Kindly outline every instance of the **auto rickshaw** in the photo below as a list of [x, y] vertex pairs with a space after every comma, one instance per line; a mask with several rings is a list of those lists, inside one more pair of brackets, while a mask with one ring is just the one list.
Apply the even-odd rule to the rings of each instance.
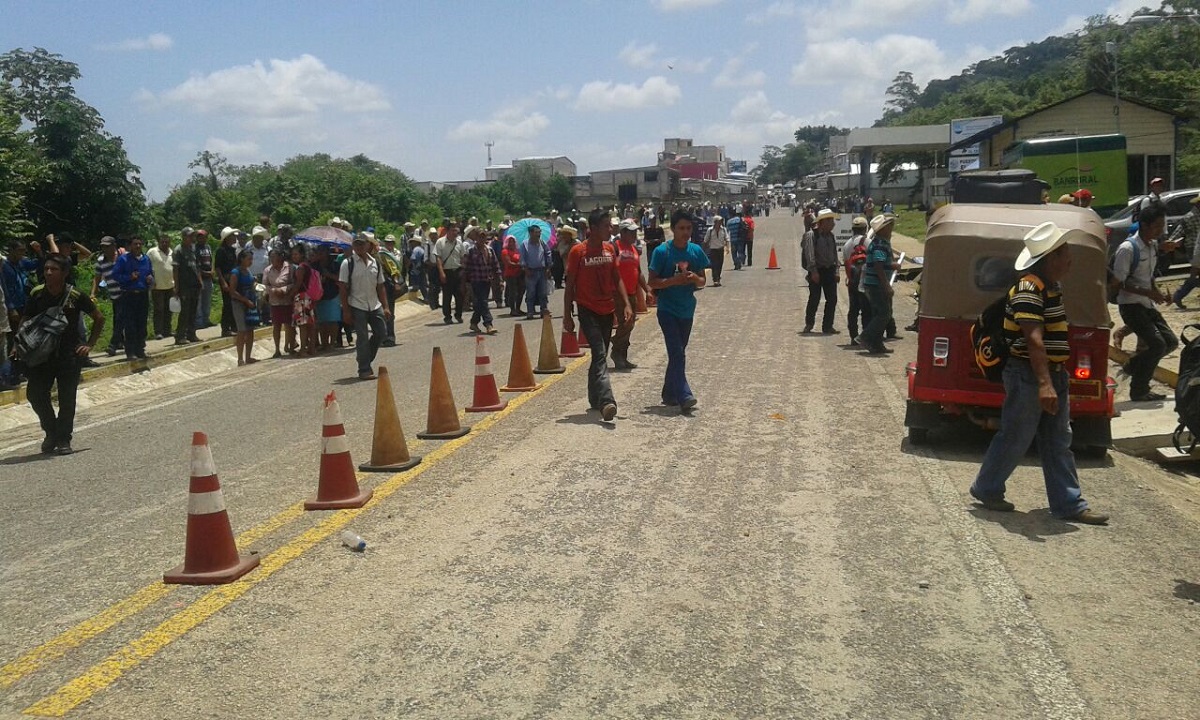
[[1115, 382], [1107, 376], [1110, 321], [1106, 296], [1107, 249], [1103, 222], [1093, 211], [1068, 205], [955, 204], [943, 206], [931, 217], [925, 243], [918, 313], [919, 329], [917, 360], [907, 365], [908, 395], [906, 418], [910, 443], [926, 443], [929, 431], [945, 423], [948, 416], [961, 416], [987, 429], [996, 429], [1004, 395], [1003, 385], [986, 379], [976, 365], [968, 330], [984, 308], [1007, 291], [1015, 280], [1014, 261], [1024, 247], [1023, 236], [1034, 227], [1049, 220], [1065, 230], [1079, 230], [1068, 241], [1072, 249], [1072, 267], [1062, 286], [1068, 319], [1071, 354], [1068, 364], [1074, 450], [1101, 457], [1111, 445], [1110, 421], [1114, 414]]

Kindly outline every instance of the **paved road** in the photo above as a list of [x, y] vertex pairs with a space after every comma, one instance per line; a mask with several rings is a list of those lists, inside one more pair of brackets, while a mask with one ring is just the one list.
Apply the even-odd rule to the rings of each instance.
[[[632, 357], [642, 368], [614, 377], [620, 413], [614, 428], [586, 412], [585, 359], [499, 415], [471, 417], [477, 428], [461, 440], [411, 444], [427, 460], [407, 475], [364, 477], [378, 497], [366, 510], [305, 514], [296, 505], [315, 491], [321, 397], [336, 387], [356, 461], [368, 456], [375, 385], [354, 382], [350, 356], [274, 362], [98, 406], [81, 419], [77, 456], [42, 460], [31, 429], [6, 432], [0, 466], [0, 687], [0, 718], [31, 711], [77, 718], [653, 717], [676, 718], [1194, 718], [1200, 703], [1200, 530], [1200, 486], [1126, 457], [1083, 465], [1084, 494], [1115, 519], [1108, 528], [1075, 527], [1049, 518], [1035, 460], [1018, 469], [1010, 494], [1020, 512], [1000, 516], [973, 507], [965, 491], [988, 439], [970, 428], [944, 433], [930, 449], [903, 443], [904, 364], [915, 351], [910, 337], [888, 358], [865, 357], [844, 346], [845, 337], [801, 336], [797, 220], [779, 216], [760, 220], [759, 263], [774, 240], [784, 270], [727, 272], [725, 287], [702, 290], [688, 373], [701, 403], [691, 418], [657, 405], [665, 356], [652, 315], [635, 331]], [[181, 560], [190, 432], [208, 432], [235, 531], [264, 563], [242, 581], [213, 590], [161, 586], [156, 579]], [[430, 346], [443, 346], [459, 406], [470, 401], [474, 347], [463, 326], [445, 328], [432, 313], [407, 321], [400, 348], [385, 350], [408, 437], [424, 428]], [[503, 318], [491, 346], [497, 377], [505, 379], [513, 321]], [[362, 534], [371, 546], [360, 556], [338, 546], [342, 526]], [[903, 299], [898, 315], [911, 318], [911, 300]]]

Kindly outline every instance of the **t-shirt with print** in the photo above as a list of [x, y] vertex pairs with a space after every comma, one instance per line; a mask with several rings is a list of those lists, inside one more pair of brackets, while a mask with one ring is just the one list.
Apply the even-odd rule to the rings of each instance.
[[[678, 273], [690, 271], [699, 275], [710, 266], [708, 257], [701, 247], [691, 242], [683, 249], [677, 248], [673, 241], [659, 245], [654, 251], [649, 262], [649, 270], [659, 278], [666, 279], [672, 277]], [[696, 290], [695, 284], [687, 283], [658, 289], [656, 293], [658, 313], [686, 319], [694, 317], [696, 302], [694, 295]]]
[[869, 287], [879, 287], [881, 283], [876, 269], [878, 265], [890, 266], [892, 262], [892, 250], [889, 240], [876, 236], [867, 249], [867, 257], [862, 280], [863, 285]]
[[640, 253], [635, 245], [626, 246], [618, 242], [616, 247], [618, 259], [618, 269], [626, 294], [636, 293], [640, 283]]
[[574, 278], [575, 300], [578, 304], [600, 315], [615, 313], [615, 304], [614, 295], [617, 290], [616, 256], [610, 243], [601, 243], [598, 248], [594, 248], [591, 243], [581, 243], [572, 247], [567, 258], [567, 275]]

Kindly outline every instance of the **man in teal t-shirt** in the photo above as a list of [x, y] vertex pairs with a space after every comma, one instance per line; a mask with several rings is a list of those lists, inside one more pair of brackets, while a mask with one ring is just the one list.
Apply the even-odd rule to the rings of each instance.
[[693, 226], [692, 216], [684, 211], [676, 211], [671, 218], [672, 242], [657, 246], [648, 263], [650, 289], [657, 291], [657, 319], [662, 330], [668, 356], [668, 362], [662, 393], [663, 404], [670, 406], [678, 406], [686, 412], [698, 404], [686, 379], [686, 349], [690, 336], [696, 304], [695, 291], [705, 285], [705, 271], [709, 266], [709, 260], [700, 246], [690, 242]]

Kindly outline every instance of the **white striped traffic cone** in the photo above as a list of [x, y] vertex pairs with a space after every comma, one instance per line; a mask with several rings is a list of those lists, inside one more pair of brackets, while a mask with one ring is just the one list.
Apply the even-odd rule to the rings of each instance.
[[316, 498], [305, 502], [305, 510], [360, 508], [372, 498], [373, 490], [360, 490], [355, 475], [355, 468], [350, 455], [349, 446], [335, 393], [331, 391], [326, 397], [323, 415], [322, 446], [318, 492]]
[[476, 347], [475, 375], [473, 404], [465, 409], [469, 412], [489, 412], [502, 410], [507, 406], [508, 401], [500, 398], [498, 388], [490, 364], [490, 358], [486, 351], [483, 336], [476, 336]]
[[258, 554], [239, 555], [236, 546], [219, 481], [206, 435], [196, 431], [193, 436], [190, 464], [191, 468], [185, 548], [185, 558], [183, 564], [165, 573], [163, 582], [175, 584], [224, 584], [234, 581], [259, 565]]

